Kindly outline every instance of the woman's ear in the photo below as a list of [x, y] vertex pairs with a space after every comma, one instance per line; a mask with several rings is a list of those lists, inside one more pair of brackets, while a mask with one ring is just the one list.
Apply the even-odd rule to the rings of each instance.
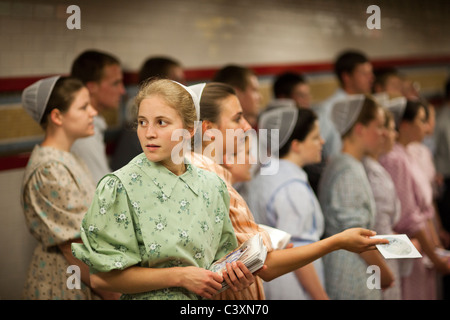
[[56, 108], [54, 108], [50, 113], [50, 118], [51, 122], [55, 123], [56, 125], [60, 126], [62, 125], [63, 117], [63, 116], [60, 110]]
[[365, 126], [361, 123], [356, 123], [353, 128], [354, 134], [355, 132], [357, 136], [361, 135], [366, 127], [367, 126]]
[[298, 141], [300, 140], [295, 139], [291, 141], [290, 150], [296, 153], [300, 153], [301, 151], [302, 142]]
[[214, 130], [209, 130], [211, 129], [215, 128], [214, 127], [212, 122], [208, 120], [203, 120], [202, 123], [202, 134], [208, 136], [210, 141], [211, 141], [215, 139]]

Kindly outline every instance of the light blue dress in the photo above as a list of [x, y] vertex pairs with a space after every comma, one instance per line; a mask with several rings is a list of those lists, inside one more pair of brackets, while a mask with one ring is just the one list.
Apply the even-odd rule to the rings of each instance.
[[[330, 236], [354, 227], [373, 229], [375, 222], [376, 209], [375, 202], [365, 170], [362, 163], [347, 153], [341, 153], [333, 158], [327, 166], [321, 178], [319, 186], [319, 199], [325, 219], [325, 236]], [[338, 250], [324, 256], [326, 287], [327, 293], [331, 299], [355, 299], [359, 300], [370, 299], [381, 299], [381, 293], [379, 289], [369, 289], [366, 282], [373, 273], [368, 273], [368, 265], [358, 254], [343, 250]]]
[[[256, 175], [249, 183], [249, 192], [246, 200], [254, 216], [255, 221], [287, 232], [292, 235], [291, 241], [295, 247], [305, 245], [319, 240], [324, 230], [324, 221], [319, 203], [308, 182], [307, 176], [303, 169], [289, 161], [280, 159], [279, 164], [279, 169], [276, 175]], [[293, 272], [291, 272], [264, 284], [266, 299], [287, 300], [307, 300], [312, 299], [304, 289]], [[321, 282], [324, 286], [324, 273], [322, 259], [314, 261], [314, 266]]]

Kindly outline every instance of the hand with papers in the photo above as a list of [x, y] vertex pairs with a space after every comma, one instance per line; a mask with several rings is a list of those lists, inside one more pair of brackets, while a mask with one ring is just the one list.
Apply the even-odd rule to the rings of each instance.
[[374, 231], [362, 228], [350, 228], [335, 235], [330, 237], [331, 238], [336, 237], [339, 244], [339, 248], [349, 251], [359, 253], [369, 250], [375, 250], [377, 249], [376, 245], [383, 244], [388, 244], [389, 240], [381, 238], [381, 239], [373, 238], [376, 234]]
[[[240, 246], [217, 261], [211, 265], [210, 270], [217, 273], [221, 275], [226, 279], [227, 275], [225, 273], [232, 276], [231, 272], [227, 272], [227, 264], [240, 263], [246, 266], [250, 273], [254, 273], [263, 267], [267, 254], [267, 250], [263, 242], [261, 235], [257, 234], [245, 242]], [[222, 289], [217, 292], [222, 292], [230, 286], [225, 280], [222, 284]]]

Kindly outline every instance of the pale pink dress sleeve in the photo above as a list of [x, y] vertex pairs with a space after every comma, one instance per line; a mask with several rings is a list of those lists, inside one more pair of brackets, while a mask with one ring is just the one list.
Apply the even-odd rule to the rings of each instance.
[[396, 147], [392, 152], [380, 159], [380, 162], [390, 175], [397, 191], [397, 194], [401, 204], [401, 216], [398, 222], [394, 227], [394, 230], [398, 233], [404, 233], [411, 236], [425, 227], [425, 222], [427, 217], [422, 211], [421, 203], [418, 201], [421, 197], [422, 190], [417, 184], [415, 179], [412, 173], [410, 165], [404, 153]]
[[423, 212], [429, 219], [433, 218], [435, 211], [433, 204], [434, 198], [434, 193], [433, 188], [434, 178], [436, 173], [431, 154], [427, 147], [421, 143], [411, 143], [407, 148], [407, 150], [412, 167], [412, 171], [418, 185], [422, 190], [421, 197]]

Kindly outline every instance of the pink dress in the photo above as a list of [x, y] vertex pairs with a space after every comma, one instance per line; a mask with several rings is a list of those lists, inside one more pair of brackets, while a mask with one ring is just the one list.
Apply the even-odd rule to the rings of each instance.
[[[429, 185], [429, 181], [421, 168], [409, 153], [405, 147], [397, 143], [391, 152], [380, 158], [380, 163], [392, 177], [401, 205], [401, 215], [399, 221], [394, 227], [394, 231], [398, 233], [404, 233], [411, 237], [420, 230], [425, 228], [428, 220], [433, 217], [434, 211], [432, 200], [432, 194], [425, 185]], [[427, 267], [424, 263], [424, 259], [414, 259], [413, 269], [410, 275], [402, 280], [402, 285], [403, 299], [408, 300], [432, 300], [436, 299], [436, 273], [435, 269]]]

